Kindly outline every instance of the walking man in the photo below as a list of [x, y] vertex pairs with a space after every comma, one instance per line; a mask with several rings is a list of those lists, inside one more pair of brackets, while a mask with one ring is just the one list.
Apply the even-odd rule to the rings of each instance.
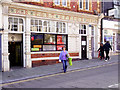
[[106, 61], [110, 59], [109, 54], [110, 48], [112, 50], [111, 46], [108, 40], [104, 45], [104, 49], [106, 54], [105, 62]]

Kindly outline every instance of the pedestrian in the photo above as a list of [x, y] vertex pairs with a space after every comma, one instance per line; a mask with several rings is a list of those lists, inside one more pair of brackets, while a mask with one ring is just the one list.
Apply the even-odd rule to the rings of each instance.
[[65, 45], [62, 49], [62, 50], [59, 56], [59, 60], [61, 60], [63, 64], [63, 68], [65, 74], [66, 73], [67, 67], [67, 63], [69, 55], [67, 51], [66, 52], [66, 48]]
[[100, 47], [97, 51], [101, 52], [100, 53], [100, 60], [104, 59], [104, 51], [103, 42], [102, 44], [101, 42]]
[[111, 46], [109, 42], [108, 40], [104, 45], [104, 47], [103, 45], [106, 55], [105, 61], [109, 60], [110, 59], [109, 54], [110, 48], [112, 50]]

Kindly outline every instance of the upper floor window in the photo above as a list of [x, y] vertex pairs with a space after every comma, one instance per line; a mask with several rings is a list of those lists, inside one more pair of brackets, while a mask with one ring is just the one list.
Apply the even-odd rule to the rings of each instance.
[[79, 34], [86, 34], [86, 28], [87, 30], [86, 26], [87, 25], [79, 25]]
[[86, 0], [85, 3], [86, 10], [89, 10], [89, 0]]
[[60, 0], [55, 0], [55, 5], [60, 5]]
[[40, 32], [46, 32], [59, 33], [67, 33], [67, 28], [66, 23], [62, 22], [50, 21], [44, 20], [32, 19], [31, 22], [31, 31]]
[[62, 4], [63, 6], [67, 6], [67, 0], [62, 0]]
[[79, 8], [82, 9], [83, 9], [83, 0], [79, 0]]
[[20, 32], [24, 31], [23, 19], [22, 18], [10, 17], [8, 19], [9, 25], [8, 29], [11, 31], [16, 31]]

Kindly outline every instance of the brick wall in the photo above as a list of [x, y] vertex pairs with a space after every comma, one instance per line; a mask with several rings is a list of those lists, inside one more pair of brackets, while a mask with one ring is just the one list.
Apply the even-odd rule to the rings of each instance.
[[[90, 8], [90, 11], [86, 11], [86, 10], [80, 10], [78, 9], [79, 5], [78, 5], [78, 2], [77, 2], [78, 0], [71, 0], [71, 2], [70, 2], [70, 6], [68, 5], [68, 7], [64, 7], [64, 6], [58, 5], [56, 6], [56, 5], [54, 5], [53, 0], [49, 0], [49, 2], [46, 2], [46, 0], [43, 0], [43, 3], [37, 3], [37, 2], [21, 2], [18, 0], [18, 2], [20, 2], [20, 3], [31, 4], [31, 5], [44, 6], [45, 7], [55, 8], [55, 9], [62, 9], [62, 10], [74, 11], [74, 12], [81, 12], [81, 13], [95, 14], [93, 13], [93, 10], [95, 10], [98, 11], [98, 8], [100, 8], [100, 7], [98, 7], [98, 3], [94, 1], [92, 2], [92, 9]], [[17, 1], [17, 0], [14, 1]], [[91, 3], [91, 2], [90, 2]], [[100, 6], [100, 5], [99, 6]]]

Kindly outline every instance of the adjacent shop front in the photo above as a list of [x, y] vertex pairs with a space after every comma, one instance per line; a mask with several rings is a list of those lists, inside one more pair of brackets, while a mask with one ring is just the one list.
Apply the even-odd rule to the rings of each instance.
[[113, 51], [114, 51], [118, 50], [119, 46], [119, 42], [118, 44], [119, 40], [118, 37], [119, 39], [119, 31], [118, 33], [119, 29], [118, 27], [119, 25], [117, 21], [103, 20], [103, 43], [106, 43], [104, 42], [109, 41], [113, 49]]

